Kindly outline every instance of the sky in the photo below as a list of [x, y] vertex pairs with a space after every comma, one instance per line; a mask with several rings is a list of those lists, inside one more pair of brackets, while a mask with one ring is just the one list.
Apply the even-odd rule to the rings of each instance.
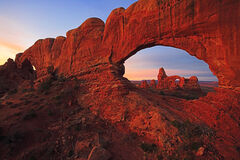
[[[0, 0], [0, 65], [4, 64], [9, 57], [14, 59], [16, 54], [24, 51], [32, 45], [39, 39], [50, 38], [48, 37], [54, 38], [58, 36], [65, 36], [67, 31], [81, 25], [87, 18], [94, 17], [98, 17], [105, 21], [113, 9], [120, 7], [126, 8], [138, 0], [39, 0]], [[195, 74], [201, 76], [200, 80], [216, 80], [216, 78], [212, 76], [207, 64], [196, 59], [196, 58], [189, 55], [184, 51], [173, 48], [159, 47], [153, 47], [155, 48], [146, 49], [141, 51], [126, 61], [125, 65], [126, 67], [126, 72], [125, 77], [135, 80], [155, 78], [159, 67], [165, 67], [168, 75], [177, 74], [183, 76]], [[173, 57], [177, 55], [177, 59]]]
[[125, 77], [132, 80], [146, 80], [157, 79], [159, 68], [164, 67], [165, 71], [168, 76], [177, 75], [188, 78], [192, 76], [197, 76], [200, 81], [217, 81], [217, 78], [213, 75], [208, 66], [205, 62], [200, 60], [193, 56], [192, 56], [185, 51], [184, 50], [171, 47], [161, 46], [156, 46], [154, 47], [145, 49], [140, 51], [133, 56], [128, 59], [125, 63]]

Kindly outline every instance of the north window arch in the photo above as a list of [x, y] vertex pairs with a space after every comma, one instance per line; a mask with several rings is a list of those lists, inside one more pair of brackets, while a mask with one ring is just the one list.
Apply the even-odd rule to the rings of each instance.
[[139, 83], [143, 80], [147, 80], [149, 82], [153, 79], [157, 80], [158, 71], [160, 67], [164, 68], [168, 76], [174, 76], [176, 75], [180, 77], [175, 77], [173, 83], [179, 84], [181, 77], [189, 78], [195, 76], [198, 78], [200, 86], [204, 89], [208, 88], [206, 92], [215, 90], [213, 88], [218, 86], [218, 81], [217, 77], [213, 75], [213, 74], [209, 68], [208, 64], [201, 60], [200, 60], [193, 56], [189, 55], [189, 53], [184, 50], [172, 47], [159, 45], [152, 47], [146, 48], [139, 51], [124, 62], [125, 68], [125, 72], [124, 77], [135, 83]]

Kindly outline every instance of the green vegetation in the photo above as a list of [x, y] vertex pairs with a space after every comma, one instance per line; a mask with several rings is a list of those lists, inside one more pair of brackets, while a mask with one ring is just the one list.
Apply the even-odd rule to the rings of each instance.
[[26, 88], [22, 90], [22, 93], [31, 92], [35, 91], [34, 90], [34, 88], [32, 88], [26, 89]]
[[68, 79], [62, 74], [58, 76], [57, 80], [60, 82], [64, 82]]
[[12, 95], [17, 93], [18, 91], [16, 88], [11, 90], [8, 92], [8, 95]]
[[160, 91], [159, 95], [160, 94], [161, 95], [165, 95], [164, 91]]
[[47, 67], [47, 70], [48, 74], [53, 74], [54, 72], [54, 67], [55, 66], [51, 65]]
[[43, 81], [40, 85], [38, 89], [39, 92], [45, 92], [49, 90], [52, 85], [53, 81], [53, 79], [50, 79]]
[[182, 122], [180, 122], [176, 120], [172, 121], [171, 124], [179, 130], [180, 134], [181, 134], [186, 138], [190, 138], [198, 136], [201, 136], [203, 133], [204, 128], [201, 128], [200, 126], [193, 124], [188, 121]]
[[36, 110], [31, 109], [33, 110], [31, 110], [26, 114], [24, 115], [23, 120], [30, 120], [36, 117], [37, 117], [37, 115], [35, 111]]
[[140, 147], [141, 147], [144, 152], [151, 153], [155, 152], [157, 149], [157, 145], [156, 144], [142, 143]]
[[157, 156], [158, 160], [163, 160], [163, 156], [161, 155], [159, 155]]
[[202, 145], [202, 143], [200, 142], [193, 142], [189, 144], [188, 149], [189, 150], [198, 150]]
[[12, 102], [8, 102], [10, 101], [6, 102], [6, 105], [12, 105], [14, 103]]
[[240, 153], [240, 146], [236, 146], [236, 150]]
[[48, 110], [48, 116], [53, 116], [54, 114], [52, 110]]
[[68, 153], [68, 157], [72, 157], [74, 155], [74, 151], [71, 149]]
[[37, 160], [37, 158], [35, 156], [31, 156], [29, 160]]
[[81, 129], [81, 128], [80, 124], [78, 124], [74, 127], [75, 131], [80, 131]]
[[25, 100], [24, 103], [24, 105], [27, 105], [31, 103], [31, 101], [27, 100]]
[[24, 138], [24, 136], [25, 138], [24, 133], [16, 131], [14, 134], [7, 137], [7, 142], [8, 144], [13, 143], [21, 142]]
[[18, 104], [13, 104], [9, 107], [13, 108], [17, 108], [18, 106]]

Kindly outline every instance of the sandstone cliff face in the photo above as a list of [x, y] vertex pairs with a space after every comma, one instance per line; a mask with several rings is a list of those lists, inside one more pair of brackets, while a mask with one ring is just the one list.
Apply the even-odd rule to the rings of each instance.
[[55, 39], [46, 39], [38, 41], [21, 55], [16, 60], [19, 66], [25, 59], [29, 59], [36, 68], [39, 78], [47, 66], [52, 65], [60, 72], [66, 75], [74, 75], [89, 71], [99, 65], [110, 64], [121, 65], [128, 58], [143, 48], [159, 45], [164, 45], [184, 49], [190, 54], [206, 62], [212, 71], [218, 78], [220, 87], [236, 89], [240, 86], [239, 61], [240, 57], [238, 44], [240, 35], [239, 27], [240, 27], [239, 14], [239, 1], [233, 0], [214, 0], [210, 1], [206, 0], [171, 1], [155, 0], [142, 0], [131, 5], [128, 9], [120, 8], [113, 10], [107, 20], [106, 26], [102, 20], [95, 18], [88, 19], [79, 27], [68, 32], [66, 37], [58, 37]]
[[[78, 102], [81, 106], [87, 106], [95, 114], [124, 130], [128, 130], [154, 142], [170, 155], [176, 155], [174, 151], [187, 142], [191, 143], [193, 139], [187, 139], [179, 126], [183, 126], [185, 121], [209, 127], [218, 133], [213, 141], [210, 136], [204, 134], [200, 137], [203, 143], [208, 145], [210, 159], [224, 157], [230, 159], [239, 159], [238, 149], [240, 145], [239, 135], [240, 131], [238, 115], [239, 111], [239, 92], [235, 92], [240, 86], [239, 62], [240, 56], [239, 48], [240, 26], [240, 1], [234, 0], [175, 0], [171, 1], [157, 0], [139, 0], [127, 9], [119, 8], [112, 11], [105, 25], [102, 20], [95, 18], [88, 19], [79, 27], [68, 32], [66, 37], [50, 38], [38, 41], [23, 53], [16, 57], [17, 68], [21, 68], [28, 59], [36, 69], [38, 78], [45, 77], [48, 66], [53, 66], [55, 71], [68, 77], [77, 77], [83, 87], [77, 98]], [[190, 54], [206, 62], [212, 71], [218, 78], [220, 87], [230, 88], [232, 90], [218, 90], [216, 94], [210, 95], [200, 100], [190, 101], [171, 99], [167, 99], [161, 95], [155, 95], [137, 90], [127, 79], [123, 78], [124, 70], [124, 61], [141, 49], [158, 45], [164, 45], [184, 49]], [[217, 155], [212, 155], [213, 151], [217, 150]], [[227, 146], [231, 148], [226, 150], [223, 146]], [[230, 129], [228, 121], [234, 129]], [[224, 141], [220, 137], [228, 137]], [[195, 77], [190, 80], [196, 82]]]

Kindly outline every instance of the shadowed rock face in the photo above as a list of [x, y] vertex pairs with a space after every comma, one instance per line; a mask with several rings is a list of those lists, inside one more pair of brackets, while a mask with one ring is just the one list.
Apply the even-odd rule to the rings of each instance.
[[21, 68], [18, 68], [16, 62], [15, 63], [12, 59], [8, 59], [8, 60], [4, 65], [0, 66], [0, 97], [6, 93], [6, 92], [15, 90], [19, 85], [24, 85], [23, 82], [25, 82], [30, 88], [32, 83], [35, 78], [35, 72], [32, 67], [31, 63], [27, 60], [25, 60], [22, 64]]
[[58, 37], [55, 39], [49, 39], [39, 40], [31, 47], [22, 54], [22, 56], [18, 56], [16, 60], [20, 66], [25, 59], [29, 59], [36, 68], [39, 78], [46, 68], [51, 65], [61, 73], [68, 75], [76, 75], [84, 72], [88, 72], [94, 68], [105, 68], [101, 66], [112, 64], [118, 66], [122, 65], [126, 59], [133, 55], [138, 51], [145, 48], [158, 45], [170, 46], [186, 50], [191, 55], [195, 56], [199, 59], [204, 60], [209, 66], [211, 70], [218, 78], [220, 87], [237, 89], [240, 85], [239, 62], [240, 57], [239, 50], [240, 24], [239, 18], [240, 14], [239, 10], [240, 2], [237, 0], [180, 0], [176, 1], [154, 0], [140, 0], [129, 7], [128, 9], [120, 8], [113, 10], [107, 20], [106, 24], [101, 20], [97, 18], [92, 18], [87, 20], [79, 27], [68, 32], [66, 37]]
[[[240, 36], [240, 0], [234, 0], [139, 0], [127, 9], [119, 8], [112, 11], [105, 24], [102, 20], [95, 18], [88, 19], [79, 27], [68, 32], [66, 37], [59, 37], [52, 39], [39, 40], [23, 53], [16, 56], [17, 67], [21, 68], [28, 60], [36, 69], [38, 79], [44, 78], [50, 65], [56, 73], [63, 74], [68, 77], [75, 76], [79, 80], [82, 87], [76, 101], [82, 106], [90, 107], [91, 112], [112, 124], [141, 136], [150, 141], [154, 142], [170, 155], [183, 152], [183, 150], [176, 150], [180, 147], [184, 149], [185, 145], [196, 141], [205, 144], [209, 150], [208, 154], [204, 154], [205, 159], [239, 159], [240, 133], [239, 121], [240, 105], [240, 93], [234, 91], [240, 88], [239, 60], [240, 56], [239, 48]], [[206, 62], [212, 71], [218, 78], [220, 87], [231, 89], [217, 89], [217, 93], [211, 93], [207, 96], [193, 101], [182, 100], [166, 97], [148, 92], [142, 92], [131, 84], [127, 79], [123, 78], [125, 60], [142, 49], [158, 45], [170, 46], [186, 50], [190, 54]], [[198, 124], [203, 130], [190, 138], [185, 133], [189, 125], [188, 120], [192, 124]], [[192, 77], [192, 81], [197, 80]]]

